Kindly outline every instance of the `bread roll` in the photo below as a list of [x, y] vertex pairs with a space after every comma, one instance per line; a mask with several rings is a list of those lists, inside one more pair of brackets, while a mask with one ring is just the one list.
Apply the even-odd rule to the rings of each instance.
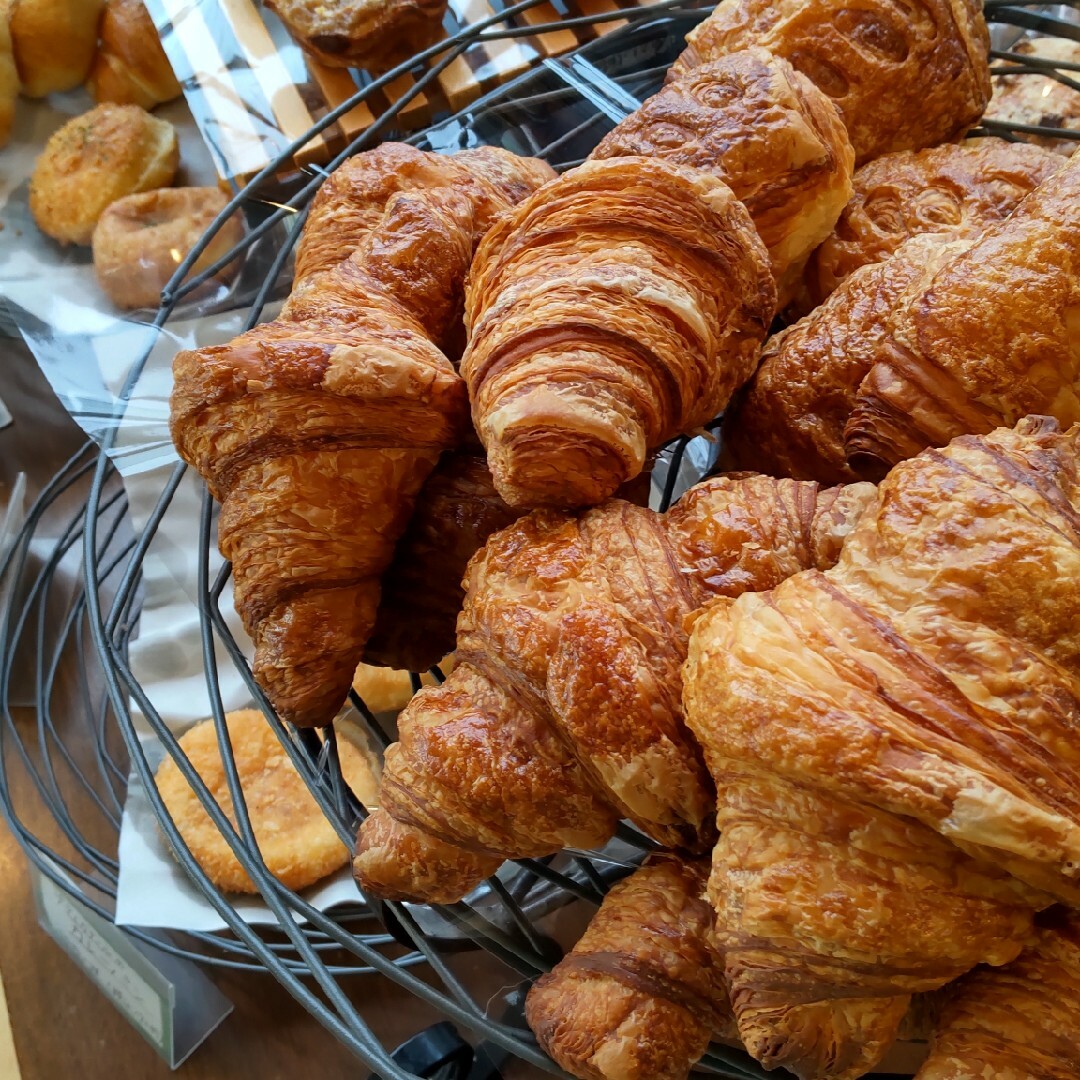
[[10, 136], [14, 118], [15, 105], [19, 90], [19, 82], [8, 23], [9, 3], [4, 0], [0, 3], [0, 147], [6, 144]]
[[[1080, 138], [1080, 92], [1054, 78], [1037, 74], [998, 74], [993, 77], [993, 96], [983, 118], [987, 120], [1075, 131]], [[1080, 43], [1059, 37], [1041, 37], [1020, 40], [1011, 51], [1023, 57], [1036, 57], [1046, 60], [1080, 63]], [[1065, 156], [1070, 156], [1080, 143], [1073, 139], [1018, 132], [1014, 136]], [[1066, 74], [1076, 82], [1079, 72], [1066, 70]]]
[[672, 67], [672, 74], [751, 45], [760, 45], [790, 61], [832, 98], [840, 110], [860, 164], [887, 152], [932, 146], [959, 136], [979, 119], [990, 97], [989, 35], [979, 0], [742, 0], [727, 0], [687, 36], [688, 47]]
[[43, 97], [50, 93], [73, 89], [83, 83], [94, 56], [103, 0], [12, 0], [10, 15], [10, 32], [23, 93], [30, 97]]
[[107, 0], [100, 31], [100, 44], [87, 80], [87, 89], [96, 102], [109, 102], [138, 105], [147, 109], [176, 98], [182, 91], [166, 56], [153, 21], [141, 0]]
[[976, 235], [987, 225], [1007, 217], [1024, 197], [1052, 175], [1061, 164], [1060, 157], [1044, 149], [994, 138], [981, 138], [919, 151], [886, 155], [859, 169], [854, 178], [854, 193], [827, 240], [814, 252], [807, 267], [806, 284], [812, 306], [818, 305], [861, 266], [886, 260], [911, 236], [926, 233], [945, 233], [958, 238]]
[[[215, 187], [165, 188], [129, 195], [109, 205], [99, 219], [92, 236], [94, 268], [100, 286], [117, 306], [124, 309], [157, 306], [163, 289], [181, 262], [192, 249], [227, 203], [226, 195]], [[193, 276], [217, 260], [239, 241], [243, 233], [242, 217], [234, 213], [210, 241], [190, 272]], [[228, 282], [235, 274], [239, 264], [235, 259], [215, 274], [215, 280]]]
[[169, 185], [175, 177], [179, 157], [176, 130], [166, 121], [153, 117], [138, 106], [104, 103], [65, 124], [52, 135], [37, 162], [30, 183], [29, 206], [41, 231], [63, 243], [89, 244], [96, 224], [107, 206], [123, 196]]

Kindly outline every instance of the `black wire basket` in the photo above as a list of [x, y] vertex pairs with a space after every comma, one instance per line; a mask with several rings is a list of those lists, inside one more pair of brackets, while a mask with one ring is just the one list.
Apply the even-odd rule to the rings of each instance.
[[[153, 946], [206, 965], [270, 973], [377, 1076], [393, 1078], [563, 1074], [538, 1048], [522, 1017], [524, 994], [533, 979], [554, 964], [615, 880], [637, 864], [652, 844], [627, 825], [603, 852], [565, 852], [551, 859], [519, 861], [460, 903], [440, 907], [357, 901], [325, 913], [279, 883], [265, 868], [254, 840], [224, 719], [223, 675], [239, 678], [343, 842], [350, 847], [365, 810], [341, 778], [334, 727], [322, 739], [279, 722], [252, 676], [244, 645], [232, 631], [227, 611], [229, 570], [215, 554], [215, 505], [199, 480], [177, 462], [162, 426], [163, 393], [147, 391], [171, 356], [172, 329], [188, 317], [205, 282], [230, 261], [242, 264], [234, 285], [214, 301], [218, 310], [241, 309], [247, 330], [288, 290], [291, 254], [311, 200], [326, 174], [347, 157], [397, 133], [394, 118], [448, 64], [474, 42], [537, 34], [566, 24], [518, 26], [518, 16], [545, 0], [522, 0], [376, 80], [315, 126], [319, 130], [410, 68], [415, 86], [325, 168], [306, 171], [289, 191], [275, 177], [309, 132], [234, 195], [207, 238], [233, 213], [244, 214], [249, 228], [242, 242], [198, 275], [187, 275], [208, 239], [178, 269], [149, 328], [148, 345], [132, 367], [95, 442], [70, 460], [32, 506], [12, 548], [0, 560], [0, 598], [9, 591], [0, 622], [0, 803], [7, 821], [37, 869], [104, 918], [113, 918], [119, 877], [117, 840], [129, 777], [140, 783], [175, 856], [227, 929], [174, 935], [127, 927], [127, 932]], [[682, 0], [663, 0], [651, 8], [610, 13], [626, 25], [540, 67], [405, 141], [443, 153], [487, 143], [544, 159], [560, 171], [580, 163], [605, 133], [659, 87], [686, 34], [707, 12]], [[131, 661], [146, 598], [146, 566], [183, 485], [190, 485], [200, 509], [178, 524], [192, 569], [191, 610], [197, 614], [198, 647], [236, 819], [234, 827], [188, 761]], [[203, 873], [162, 804], [143, 737], [149, 729], [176, 763], [272, 912], [272, 925], [251, 925]], [[1009, 48], [1025, 31], [1080, 40], [1079, 0], [1061, 6], [986, 1], [996, 44], [991, 57], [1011, 72], [1048, 75], [1080, 91], [1080, 65], [1016, 55]], [[344, 989], [345, 979], [375, 973], [387, 977], [447, 1018], [420, 1042], [394, 1052], [380, 1042]], [[653, 473], [652, 506], [663, 511], [716, 461], [713, 441], [683, 437], [661, 450]], [[743, 1052], [717, 1044], [696, 1068], [702, 1074], [735, 1078], [767, 1075]], [[394, 726], [352, 693], [349, 715], [375, 747], [386, 747]], [[1077, 139], [1077, 133], [988, 122], [974, 133], [1016, 138], [1027, 132]], [[22, 699], [32, 703], [37, 721], [33, 731], [17, 725], [12, 707]], [[44, 806], [51, 825], [34, 828]], [[139, 506], [128, 497], [138, 476]], [[465, 1042], [458, 1031], [472, 1032], [478, 1045]]]

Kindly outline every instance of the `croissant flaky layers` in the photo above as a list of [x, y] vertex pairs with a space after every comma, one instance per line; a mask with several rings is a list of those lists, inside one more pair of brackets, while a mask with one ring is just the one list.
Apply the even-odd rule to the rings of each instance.
[[442, 350], [458, 340], [462, 286], [476, 243], [500, 213], [553, 174], [546, 165], [489, 148], [446, 157], [390, 143], [352, 159], [333, 174], [314, 202], [298, 251], [294, 288], [279, 317], [223, 345], [182, 352], [175, 358], [170, 430], [182, 458], [197, 468], [222, 506], [217, 532], [222, 553], [232, 561], [237, 609], [255, 643], [254, 674], [280, 716], [299, 725], [326, 724], [342, 704], [376, 615], [380, 576], [389, 563], [420, 486], [443, 451], [459, 442], [468, 426], [467, 388]]
[[650, 449], [713, 418], [752, 371], [775, 307], [776, 293], [767, 253], [746, 210], [725, 183], [705, 171], [675, 166], [664, 160], [630, 156], [588, 162], [553, 181], [505, 216], [481, 242], [468, 278], [466, 308], [469, 343], [460, 368], [469, 386], [475, 427], [485, 447], [497, 490], [510, 505], [568, 507], [597, 504], [642, 471]]
[[[980, 960], [998, 965], [1017, 955], [1030, 929], [1030, 913], [1056, 899], [1080, 901], [1080, 754], [1073, 736], [1080, 691], [1080, 425], [1063, 434], [1051, 418], [1027, 418], [1014, 428], [961, 438], [894, 468], [848, 539], [833, 570], [800, 572], [772, 590], [714, 603], [695, 622], [684, 677], [685, 719], [701, 745], [718, 790], [720, 835], [710, 884], [739, 1033], [756, 1057], [803, 1075], [859, 1076], [892, 1036], [905, 995], [949, 981]], [[821, 1014], [830, 1015], [835, 1036], [820, 1045]]]
[[696, 749], [682, 724], [680, 667], [687, 653], [683, 619], [711, 598], [766, 587], [807, 566], [831, 566], [848, 531], [873, 492], [869, 484], [822, 490], [818, 485], [759, 477], [713, 479], [694, 488], [665, 516], [615, 499], [582, 515], [537, 511], [493, 536], [468, 567], [466, 603], [458, 624], [458, 665], [444, 684], [419, 692], [399, 718], [399, 741], [386, 752], [379, 808], [361, 826], [353, 870], [367, 895], [434, 902], [457, 901], [507, 858], [544, 856], [568, 847], [592, 848], [609, 840], [619, 817], [628, 817], [663, 844], [701, 850], [710, 843], [715, 796]]

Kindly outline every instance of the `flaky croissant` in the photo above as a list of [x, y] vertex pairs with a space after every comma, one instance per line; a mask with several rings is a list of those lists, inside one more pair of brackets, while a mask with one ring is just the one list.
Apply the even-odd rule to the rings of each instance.
[[1025, 143], [1013, 143], [997, 138], [977, 138], [958, 144], [885, 155], [860, 168], [854, 176], [854, 194], [840, 216], [832, 233], [812, 255], [806, 269], [805, 280], [811, 307], [820, 304], [862, 265], [884, 261], [908, 238], [923, 233], [947, 234], [959, 238], [978, 235], [988, 224], [1005, 219], [1022, 199], [1056, 171], [1061, 163], [1059, 155]]
[[361, 887], [373, 897], [448, 902], [459, 899], [506, 858], [546, 856], [566, 846], [590, 848], [609, 840], [618, 817], [629, 817], [661, 843], [699, 849], [710, 841], [714, 796], [695, 747], [682, 726], [679, 671], [687, 646], [681, 620], [709, 599], [774, 584], [804, 566], [829, 566], [872, 490], [867, 484], [823, 491], [817, 485], [745, 476], [710, 480], [694, 488], [665, 516], [614, 499], [580, 517], [556, 512], [533, 513], [493, 536], [468, 568], [466, 601], [458, 626], [458, 666], [442, 686], [421, 691], [399, 718], [399, 742], [387, 750], [379, 808], [361, 826], [354, 869]]
[[928, 1057], [915, 1080], [1074, 1080], [1080, 1073], [1080, 916], [1056, 908], [1042, 918], [1034, 941], [1015, 961], [1000, 969], [979, 969], [945, 992], [948, 996]]
[[526, 998], [526, 1017], [542, 1048], [564, 1069], [583, 1080], [684, 1080], [714, 1035], [735, 1035], [720, 954], [712, 947], [713, 911], [703, 896], [709, 863], [656, 857], [610, 890], [581, 939], [553, 970], [536, 981]]
[[687, 48], [672, 67], [672, 74], [755, 44], [785, 58], [817, 84], [839, 107], [860, 164], [887, 152], [932, 146], [958, 137], [978, 120], [990, 98], [989, 35], [980, 0], [862, 0], [857, 5], [848, 0], [727, 0], [687, 36]]
[[605, 137], [590, 156], [595, 159], [632, 155], [660, 157], [673, 163], [707, 170], [726, 182], [746, 207], [770, 255], [780, 308], [788, 304], [809, 254], [826, 238], [852, 193], [851, 178], [854, 156], [841, 117], [828, 97], [788, 63], [760, 48], [748, 48], [687, 71], [647, 101]]
[[1080, 158], [1074, 157], [1025, 199], [1007, 219], [990, 227], [967, 249], [955, 255], [893, 317], [885, 347], [859, 388], [856, 403], [844, 431], [847, 460], [860, 475], [879, 477], [892, 465], [930, 446], [940, 446], [962, 433], [984, 433], [1033, 413], [1047, 413], [1066, 425], [1080, 421], [1080, 219]]
[[302, 726], [329, 722], [343, 702], [375, 617], [379, 586], [418, 489], [444, 449], [457, 443], [468, 426], [466, 387], [436, 343], [450, 338], [460, 313], [462, 281], [478, 238], [523, 189], [535, 186], [550, 172], [546, 166], [491, 149], [449, 158], [388, 144], [350, 160], [332, 176], [315, 202], [300, 246], [294, 289], [280, 316], [223, 345], [182, 352], [175, 358], [170, 430], [182, 458], [197, 468], [222, 506], [218, 527], [220, 551], [232, 561], [237, 609], [255, 642], [255, 677], [281, 716]]
[[512, 507], [596, 505], [642, 471], [649, 450], [715, 416], [753, 369], [776, 302], [767, 254], [745, 209], [723, 182], [701, 171], [680, 168], [660, 159], [626, 157], [588, 162], [548, 184], [502, 219], [481, 242], [468, 277], [466, 313], [470, 339], [460, 370], [468, 383], [475, 427], [485, 447], [497, 490]]
[[382, 578], [382, 592], [374, 629], [364, 651], [367, 662], [418, 672], [426, 671], [455, 649], [455, 625], [465, 596], [462, 580], [470, 558], [479, 550], [490, 535], [514, 521], [522, 512], [511, 509], [497, 494], [481, 449], [468, 447], [445, 454], [420, 491], [413, 515], [395, 550], [394, 560]]

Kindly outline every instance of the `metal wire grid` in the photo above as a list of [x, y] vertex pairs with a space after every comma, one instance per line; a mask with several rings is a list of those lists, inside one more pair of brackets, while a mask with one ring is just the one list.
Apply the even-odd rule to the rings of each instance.
[[[212, 577], [210, 563], [215, 507], [204, 491], [198, 533], [198, 607], [207, 685], [237, 822], [234, 828], [210, 795], [131, 671], [127, 648], [138, 622], [140, 566], [186, 469], [172, 467], [147, 526], [136, 537], [123, 534], [124, 495], [109, 464], [117, 433], [112, 427], [96, 457], [88, 450], [71, 460], [34, 507], [16, 547], [0, 567], [0, 575], [21, 585], [0, 626], [2, 726], [0, 803], [33, 862], [71, 892], [53, 868], [59, 866], [99, 898], [85, 900], [107, 918], [118, 872], [115, 857], [86, 840], [69, 809], [69, 783], [77, 786], [111, 829], [117, 826], [128, 761], [143, 784], [171, 848], [229, 928], [229, 934], [202, 934], [166, 948], [209, 964], [270, 971], [311, 1013], [382, 1077], [404, 1080], [419, 1075], [400, 1066], [367, 1026], [342, 989], [341, 976], [373, 971], [387, 976], [460, 1025], [541, 1070], [562, 1075], [536, 1046], [520, 1016], [520, 994], [494, 998], [505, 1011], [496, 1019], [475, 988], [467, 987], [451, 956], [456, 946], [480, 945], [524, 984], [549, 967], [561, 950], [546, 934], [544, 912], [570, 898], [599, 902], [613, 873], [637, 855], [611, 860], [595, 853], [567, 853], [555, 860], [522, 860], [509, 883], [496, 878], [468, 902], [431, 909], [381, 903], [327, 916], [276, 882], [260, 859], [236, 771], [217, 680], [215, 641], [222, 644], [287, 753], [344, 842], [350, 844], [364, 811], [342, 780], [333, 728], [322, 743], [313, 732], [294, 732], [276, 719], [226, 624], [218, 602], [229, 581], [228, 566]], [[545, 157], [559, 169], [578, 164], [580, 148], [595, 142], [604, 119], [618, 119], [594, 97], [583, 112], [581, 88], [554, 63], [546, 85], [524, 76], [410, 142], [446, 149], [445, 138], [485, 141], [476, 131], [514, 132], [525, 152]], [[317, 170], [284, 202], [269, 198], [276, 161], [237, 193], [169, 283], [153, 325], [162, 329], [199, 285], [232, 260], [242, 259], [283, 223], [289, 235], [266, 262], [244, 328], [255, 325], [281, 284], [308, 205], [325, 174]], [[200, 869], [160, 801], [133, 723], [132, 703], [146, 717], [279, 921], [275, 933], [249, 926]], [[703, 13], [667, 0], [646, 12], [611, 12], [631, 25], [577, 51], [604, 98], [618, 108], [624, 91], [637, 98], [657, 87], [667, 62], [604, 75], [605, 59], [651, 35], [680, 36]], [[105, 697], [93, 702], [91, 672], [83, 662], [84, 718], [94, 734], [96, 772], [79, 770], [52, 712], [55, 676], [67, 648], [83, 657], [87, 631], [103, 665]], [[545, 32], [567, 22], [515, 28], [509, 20], [544, 0], [527, 0], [420, 54], [432, 66], [418, 75], [416, 86], [328, 165], [328, 169], [392, 132], [395, 115], [470, 43]], [[25, 827], [10, 796], [9, 769], [21, 763], [66, 838], [90, 869], [60, 857]], [[20, 734], [8, 703], [16, 646], [32, 636], [42, 661], [34, 687], [37, 712], [36, 752]], [[22, 580], [36, 526], [65, 491], [87, 484], [85, 511], [72, 512], [44, 566], [27, 584]], [[1080, 40], [1080, 26], [1044, 7], [987, 0], [987, 16], [1000, 25]], [[232, 213], [255, 204], [274, 206], [235, 248], [197, 275], [185, 277], [209, 240]], [[56, 568], [81, 546], [85, 589], [71, 601], [55, 640], [47, 641], [45, 614]], [[1080, 90], [1071, 75], [1080, 65], [1047, 62], [995, 49], [993, 56], [1016, 70], [1048, 75]], [[686, 437], [661, 452], [666, 472], [658, 508], [665, 509], [685, 482]], [[746, 1056], [716, 1047], [699, 1066], [702, 1072], [731, 1077], [764, 1076]], [[568, 101], [584, 118], [554, 135], [538, 120]], [[411, 66], [407, 63], [375, 81], [317, 124], [311, 135]], [[384, 746], [393, 736], [353, 693], [350, 701], [374, 740]], [[114, 420], [119, 425], [146, 356], [127, 379]], [[642, 853], [651, 845], [632, 829], [622, 830], [623, 851]], [[1010, 137], [1030, 129], [988, 121], [983, 130]], [[407, 969], [422, 958], [430, 967], [439, 988]], [[376, 916], [391, 932], [363, 933]], [[1036, 127], [1038, 134], [1076, 138], [1076, 133]], [[408, 949], [396, 958], [386, 951], [395, 939]], [[124, 741], [120, 752], [108, 740], [117, 730]], [[162, 939], [133, 930], [158, 948]], [[310, 134], [282, 152], [288, 158]]]

